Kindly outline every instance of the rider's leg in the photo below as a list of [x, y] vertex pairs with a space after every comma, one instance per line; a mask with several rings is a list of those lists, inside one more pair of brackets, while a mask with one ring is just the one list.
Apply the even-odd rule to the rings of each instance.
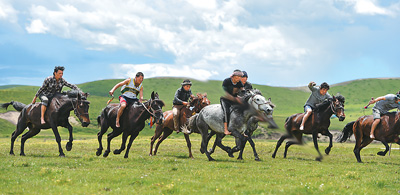
[[223, 98], [220, 99], [221, 105], [221, 107], [223, 111], [224, 115], [223, 119], [224, 125], [224, 134], [226, 135], [230, 135], [231, 133], [228, 129], [229, 116], [230, 112], [230, 108], [231, 104], [229, 104], [228, 100], [227, 100]]
[[43, 95], [39, 97], [42, 103], [41, 106], [41, 124], [45, 124], [46, 123], [44, 119], [44, 115], [46, 111], [48, 105], [49, 99], [48, 101], [48, 97], [47, 97]]
[[178, 105], [174, 105], [172, 110], [173, 114], [174, 129], [177, 133], [180, 132], [180, 119], [179, 121], [180, 115], [180, 109]]
[[123, 112], [126, 107], [127, 104], [126, 101], [121, 101], [120, 104], [120, 106], [117, 113], [116, 122], [116, 127], [120, 127], [120, 122], [119, 124], [120, 119], [120, 115], [121, 116]]
[[304, 127], [305, 123], [311, 114], [312, 112], [312, 108], [310, 106], [306, 106], [305, 109], [305, 113], [302, 120], [300, 127], [300, 130], [304, 130]]
[[374, 132], [377, 126], [380, 122], [380, 114], [379, 110], [373, 108], [372, 110], [373, 112], [374, 121], [371, 126], [370, 138], [373, 139], [375, 139]]

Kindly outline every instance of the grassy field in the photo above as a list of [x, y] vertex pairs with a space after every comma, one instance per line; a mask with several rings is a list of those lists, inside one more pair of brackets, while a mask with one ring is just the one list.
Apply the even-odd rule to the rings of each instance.
[[[133, 145], [128, 159], [124, 159], [122, 155], [111, 155], [107, 158], [94, 156], [98, 145], [97, 140], [89, 137], [80, 137], [74, 141], [73, 151], [67, 152], [65, 158], [58, 157], [58, 152], [56, 144], [52, 136], [45, 136], [29, 139], [26, 145], [26, 157], [19, 156], [19, 142], [16, 143], [16, 156], [9, 156], [9, 139], [0, 138], [0, 181], [0, 194], [397, 194], [400, 190], [400, 154], [399, 150], [393, 150], [390, 156], [381, 157], [375, 154], [381, 150], [382, 144], [372, 144], [362, 151], [362, 157], [365, 163], [357, 163], [352, 151], [354, 144], [350, 143], [340, 144], [335, 144], [330, 155], [325, 157], [322, 162], [315, 161], [316, 153], [311, 143], [304, 146], [294, 146], [290, 148], [287, 160], [282, 157], [283, 148], [279, 151], [276, 159], [272, 159], [271, 155], [275, 146], [275, 141], [256, 140], [256, 145], [262, 162], [255, 161], [250, 148], [246, 148], [243, 161], [228, 157], [226, 153], [217, 148], [213, 156], [216, 162], [208, 162], [206, 156], [199, 152], [200, 142], [200, 135], [191, 135], [195, 159], [189, 159], [185, 142], [182, 135], [172, 139], [165, 140], [156, 156], [148, 156], [150, 136], [138, 136]], [[115, 139], [112, 143], [112, 150], [119, 147], [120, 139]], [[230, 146], [234, 144], [232, 138], [226, 138], [223, 143]], [[321, 147], [325, 148], [328, 143], [322, 143]], [[65, 145], [66, 139], [61, 143]]]

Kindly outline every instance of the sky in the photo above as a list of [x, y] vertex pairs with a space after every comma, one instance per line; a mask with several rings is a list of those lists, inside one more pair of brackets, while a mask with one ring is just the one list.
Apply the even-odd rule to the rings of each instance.
[[305, 86], [311, 81], [333, 84], [357, 79], [374, 78], [399, 77], [400, 47], [400, 1], [386, 0], [281, 0], [277, 1], [253, 0], [167, 0], [152, 1], [144, 0], [38, 0], [33, 1], [19, 0], [0, 0], [0, 85], [8, 85], [12, 84], [40, 86], [45, 78], [51, 75], [55, 66], [65, 66], [64, 77], [70, 83], [78, 84], [105, 79], [125, 79], [133, 76], [139, 71], [144, 72], [145, 78], [162, 77], [181, 77], [199, 80], [224, 80], [236, 69], [245, 70], [249, 76], [248, 81], [255, 84], [290, 87]]

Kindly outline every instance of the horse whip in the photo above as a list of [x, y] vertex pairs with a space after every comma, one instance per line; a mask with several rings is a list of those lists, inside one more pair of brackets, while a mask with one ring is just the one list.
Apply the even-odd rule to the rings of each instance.
[[[370, 104], [369, 102], [364, 108], [365, 109], [367, 109]], [[371, 96], [371, 100], [374, 100], [373, 96], [372, 98]]]
[[114, 95], [112, 95], [111, 99], [107, 101], [107, 105], [114, 99]]

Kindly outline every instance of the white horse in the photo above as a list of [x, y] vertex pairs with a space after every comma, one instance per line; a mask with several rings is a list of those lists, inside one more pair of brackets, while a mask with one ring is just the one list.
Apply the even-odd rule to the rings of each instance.
[[255, 117], [261, 121], [270, 122], [270, 124], [276, 124], [273, 120], [272, 115], [274, 105], [265, 99], [258, 90], [247, 90], [242, 98], [243, 105], [235, 105], [231, 107], [231, 113], [228, 128], [232, 135], [237, 138], [236, 146], [232, 149], [221, 144], [221, 141], [224, 136], [224, 126], [223, 122], [224, 114], [220, 104], [213, 104], [203, 108], [200, 112], [189, 119], [188, 127], [191, 131], [198, 132], [202, 135], [201, 153], [205, 153], [210, 161], [215, 160], [209, 155], [211, 154], [207, 151], [208, 139], [208, 131], [209, 129], [213, 131], [218, 135], [215, 142], [217, 146], [224, 150], [232, 157], [232, 153], [243, 150], [246, 139], [243, 135], [251, 124], [248, 123], [250, 119]]

